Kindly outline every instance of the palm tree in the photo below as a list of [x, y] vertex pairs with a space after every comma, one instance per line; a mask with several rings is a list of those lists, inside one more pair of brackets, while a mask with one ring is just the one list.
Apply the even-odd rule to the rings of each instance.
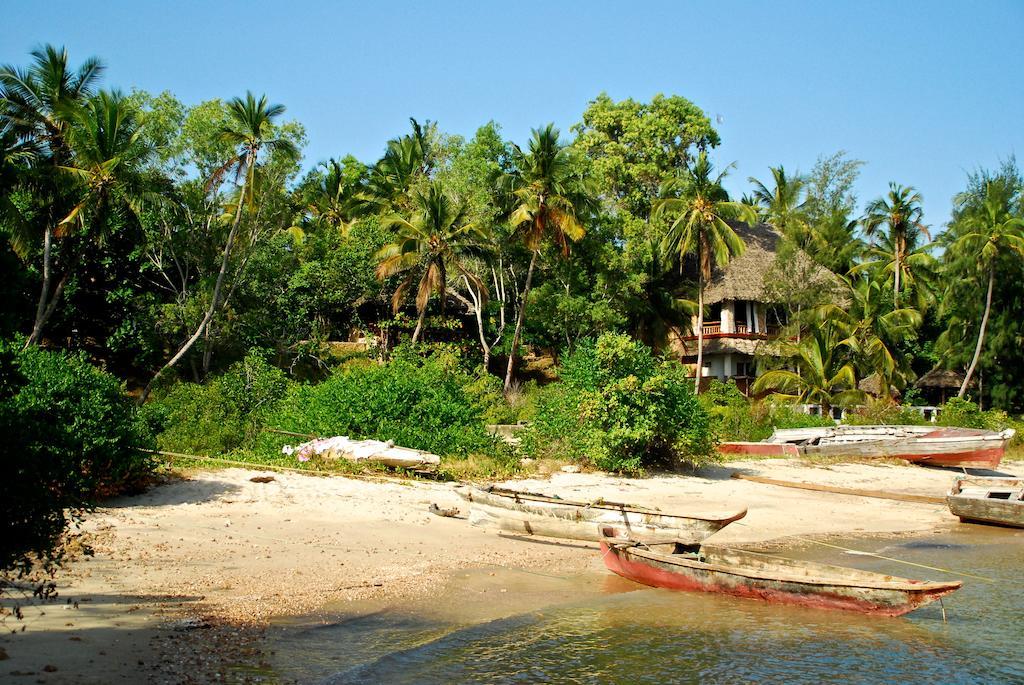
[[13, 191], [29, 184], [30, 165], [38, 158], [39, 150], [34, 141], [21, 139], [9, 123], [0, 119], [0, 223], [5, 227], [12, 250], [22, 259], [27, 259], [34, 236], [29, 223], [13, 198]]
[[347, 174], [345, 164], [333, 159], [323, 164], [325, 172], [316, 183], [306, 190], [305, 199], [305, 210], [313, 224], [322, 227], [329, 227], [340, 231], [345, 237], [362, 212], [365, 202], [361, 197], [364, 187], [362, 175]]
[[218, 132], [221, 140], [235, 147], [235, 153], [218, 169], [213, 173], [207, 184], [207, 190], [217, 190], [228, 172], [234, 171], [235, 181], [238, 185], [238, 196], [234, 203], [233, 220], [222, 251], [221, 261], [210, 302], [198, 327], [192, 335], [154, 376], [147, 385], [139, 400], [144, 402], [156, 381], [179, 361], [204, 333], [208, 333], [210, 325], [220, 305], [222, 289], [241, 220], [245, 209], [252, 213], [254, 209], [257, 184], [255, 179], [260, 151], [276, 152], [288, 158], [297, 158], [299, 153], [294, 144], [286, 138], [274, 138], [274, 121], [285, 112], [285, 106], [278, 104], [269, 104], [265, 94], [258, 99], [248, 91], [245, 98], [234, 98], [227, 105], [229, 123]]
[[773, 180], [773, 187], [769, 188], [762, 182], [753, 177], [747, 179], [754, 185], [752, 200], [763, 208], [764, 219], [803, 248], [813, 238], [803, 210], [805, 204], [804, 193], [805, 180], [798, 175], [788, 177], [782, 165], [778, 167], [769, 167]]
[[569, 252], [569, 242], [581, 239], [586, 232], [580, 217], [594, 206], [594, 194], [589, 183], [574, 170], [569, 148], [560, 142], [558, 129], [552, 124], [533, 130], [527, 154], [513, 144], [514, 172], [499, 177], [499, 187], [510, 200], [509, 222], [522, 239], [531, 256], [510, 351], [504, 386], [507, 392], [511, 387], [514, 366], [521, 338], [534, 271], [540, 250], [545, 240], [552, 240], [566, 257]]
[[850, 218], [844, 208], [838, 208], [811, 228], [816, 238], [815, 243], [807, 249], [808, 253], [820, 264], [834, 273], [842, 275], [848, 275], [865, 249], [863, 241], [857, 236], [858, 221]]
[[704, 288], [711, 278], [713, 266], [724, 266], [730, 259], [743, 253], [745, 244], [726, 221], [738, 218], [751, 218], [749, 208], [731, 200], [721, 183], [729, 168], [713, 177], [713, 165], [702, 151], [693, 165], [687, 167], [684, 176], [667, 180], [661, 188], [662, 198], [655, 203], [654, 217], [674, 216], [664, 240], [666, 249], [678, 256], [681, 264], [686, 255], [696, 254], [698, 265], [697, 335], [698, 339], [697, 368], [695, 376], [695, 390], [699, 393], [703, 359], [703, 316]]
[[902, 358], [894, 351], [896, 343], [912, 333], [922, 322], [920, 311], [910, 308], [888, 310], [881, 292], [882, 285], [878, 280], [862, 278], [855, 281], [839, 277], [845, 287], [841, 304], [829, 303], [816, 308], [810, 314], [810, 324], [815, 327], [830, 326], [844, 338], [839, 344], [844, 345], [856, 356], [862, 359], [862, 368], [878, 374], [882, 385], [882, 396], [888, 396], [890, 387], [903, 388], [911, 372], [906, 360]]
[[[161, 202], [163, 197], [149, 189], [150, 179], [145, 178], [140, 170], [152, 151], [140, 142], [142, 129], [134, 110], [120, 93], [102, 91], [74, 112], [75, 126], [69, 130], [66, 139], [73, 153], [68, 165], [58, 167], [59, 171], [71, 178], [75, 192], [75, 203], [71, 210], [57, 225], [56, 235], [67, 235], [74, 225], [85, 239], [104, 241], [111, 215], [128, 213], [138, 219], [146, 200]], [[83, 245], [79, 244], [72, 252], [41, 316], [37, 318], [26, 346], [38, 343], [44, 326], [54, 312], [68, 280], [76, 268]]]
[[978, 363], [983, 346], [992, 303], [993, 290], [999, 258], [1011, 253], [1024, 257], [1024, 217], [1014, 211], [1013, 202], [1017, 190], [1005, 179], [991, 179], [984, 182], [979, 206], [968, 205], [976, 199], [971, 196], [962, 196], [958, 201], [964, 209], [962, 225], [966, 232], [953, 243], [950, 249], [955, 257], [973, 260], [981, 273], [987, 274], [987, 290], [984, 310], [973, 357], [958, 393], [958, 397], [963, 397]]
[[680, 336], [690, 328], [692, 317], [696, 312], [697, 306], [695, 301], [679, 297], [680, 278], [676, 267], [677, 255], [666, 251], [663, 242], [652, 238], [648, 244], [648, 252], [643, 255], [646, 263], [645, 279], [636, 295], [629, 300], [628, 307], [631, 328], [636, 337], [656, 350], [664, 348], [672, 335]]
[[[36, 192], [46, 196], [46, 210], [42, 219], [42, 284], [29, 344], [38, 341], [48, 311], [52, 312], [51, 304], [55, 301], [53, 283], [53, 238], [62, 238], [65, 233], [58, 224], [66, 211], [61, 176], [56, 168], [70, 164], [72, 153], [68, 134], [77, 113], [93, 94], [95, 85], [103, 71], [103, 65], [95, 58], [87, 59], [76, 71], [69, 67], [67, 50], [48, 45], [32, 51], [32, 65], [23, 69], [8, 65], [0, 67], [0, 121], [21, 140], [34, 145], [43, 159], [39, 165], [43, 171], [36, 177]], [[27, 227], [23, 227], [18, 236], [22, 246], [29, 241]]]
[[857, 402], [863, 400], [863, 393], [857, 389], [857, 381], [854, 365], [844, 357], [849, 345], [846, 340], [840, 340], [844, 332], [826, 323], [816, 327], [799, 341], [783, 343], [783, 352], [795, 359], [798, 371], [779, 369], [767, 371], [757, 378], [751, 389], [754, 394], [770, 391], [784, 399], [804, 403], [821, 404], [824, 415], [830, 415], [832, 405]]
[[434, 182], [426, 192], [417, 192], [414, 197], [417, 208], [414, 214], [408, 219], [396, 215], [389, 218], [386, 223], [397, 228], [397, 236], [394, 242], [384, 246], [375, 257], [380, 261], [375, 274], [382, 280], [398, 274], [406, 274], [395, 291], [392, 300], [393, 310], [397, 313], [408, 292], [418, 281], [416, 301], [418, 317], [412, 340], [413, 344], [418, 341], [431, 295], [437, 292], [444, 312], [449, 274], [457, 275], [468, 280], [476, 291], [486, 298], [487, 292], [485, 284], [465, 263], [467, 257], [481, 255], [486, 238], [478, 224], [469, 220], [466, 204], [453, 201], [444, 191], [440, 183]]
[[880, 234], [885, 238], [879, 254], [889, 260], [884, 269], [892, 274], [894, 305], [899, 307], [900, 296], [905, 285], [913, 285], [913, 268], [920, 265], [921, 257], [915, 261], [908, 259], [911, 253], [909, 247], [918, 245], [922, 235], [930, 241], [928, 229], [922, 222], [923, 212], [921, 205], [922, 197], [911, 187], [906, 187], [891, 182], [888, 196], [877, 198], [868, 205], [862, 223], [866, 235], [870, 238]]
[[384, 156], [376, 163], [370, 171], [366, 192], [360, 198], [371, 207], [388, 212], [408, 211], [415, 203], [410, 193], [419, 180], [430, 178], [434, 167], [433, 140], [437, 126], [429, 121], [423, 127], [415, 118], [410, 118], [412, 133], [388, 141]]

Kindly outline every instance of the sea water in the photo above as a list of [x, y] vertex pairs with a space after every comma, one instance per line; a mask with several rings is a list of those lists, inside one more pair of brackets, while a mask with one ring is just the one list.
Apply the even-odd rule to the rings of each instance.
[[[886, 618], [769, 604], [755, 600], [647, 588], [599, 571], [568, 577], [491, 566], [457, 574], [439, 598], [399, 606], [378, 604], [346, 605], [310, 621], [293, 620], [270, 631], [275, 670], [283, 678], [313, 683], [899, 683], [1024, 683], [1024, 531], [961, 524], [951, 532], [919, 538], [829, 540], [832, 544], [955, 571], [945, 573], [807, 543], [779, 554], [927, 580], [963, 579], [965, 587], [942, 600], [901, 618]], [[986, 577], [989, 581], [957, 575], [956, 571]]]

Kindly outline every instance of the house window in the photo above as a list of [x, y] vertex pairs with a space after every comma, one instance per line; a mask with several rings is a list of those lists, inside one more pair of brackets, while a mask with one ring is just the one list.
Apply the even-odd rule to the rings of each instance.
[[735, 365], [735, 375], [739, 377], [754, 377], [754, 362], [750, 361], [737, 361]]

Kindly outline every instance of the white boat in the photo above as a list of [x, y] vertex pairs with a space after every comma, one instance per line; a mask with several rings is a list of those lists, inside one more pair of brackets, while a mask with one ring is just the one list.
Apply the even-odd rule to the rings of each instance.
[[355, 462], [374, 461], [393, 467], [404, 468], [413, 468], [438, 465], [441, 457], [423, 451], [395, 446], [394, 441], [362, 440], [353, 440], [344, 435], [327, 438], [317, 438], [295, 447], [287, 446], [282, 449], [283, 453], [290, 455], [294, 454], [299, 461], [306, 461], [314, 455], [327, 459], [344, 459]]
[[470, 522], [476, 525], [495, 527], [506, 532], [599, 542], [602, 538], [601, 528], [610, 524], [616, 525], [633, 539], [649, 543], [676, 542], [683, 544], [697, 544], [730, 523], [744, 517], [748, 511], [744, 508], [722, 515], [676, 514], [639, 506], [612, 502], [601, 499], [588, 502], [567, 500], [547, 495], [491, 487], [487, 489], [471, 488], [458, 488], [457, 493], [471, 503]]

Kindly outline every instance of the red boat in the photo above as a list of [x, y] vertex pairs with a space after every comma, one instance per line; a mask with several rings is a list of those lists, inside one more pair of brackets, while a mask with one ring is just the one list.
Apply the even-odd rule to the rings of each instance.
[[856, 426], [839, 425], [827, 427], [776, 430], [772, 437], [763, 442], [727, 442], [719, 445], [719, 451], [725, 454], [739, 455], [791, 457], [814, 456], [903, 459], [911, 462], [941, 466], [986, 468], [993, 469], [998, 466], [1004, 454], [1006, 445], [1015, 433], [1011, 428], [1000, 432], [972, 429], [926, 426]]
[[900, 616], [939, 599], [961, 587], [961, 582], [927, 582], [805, 561], [794, 560], [736, 549], [705, 545], [697, 549], [676, 545], [645, 545], [614, 538], [615, 531], [608, 529], [609, 536], [601, 544], [604, 562], [608, 569], [625, 578], [654, 587], [677, 590], [711, 592], [822, 609], [846, 610], [883, 616]]

